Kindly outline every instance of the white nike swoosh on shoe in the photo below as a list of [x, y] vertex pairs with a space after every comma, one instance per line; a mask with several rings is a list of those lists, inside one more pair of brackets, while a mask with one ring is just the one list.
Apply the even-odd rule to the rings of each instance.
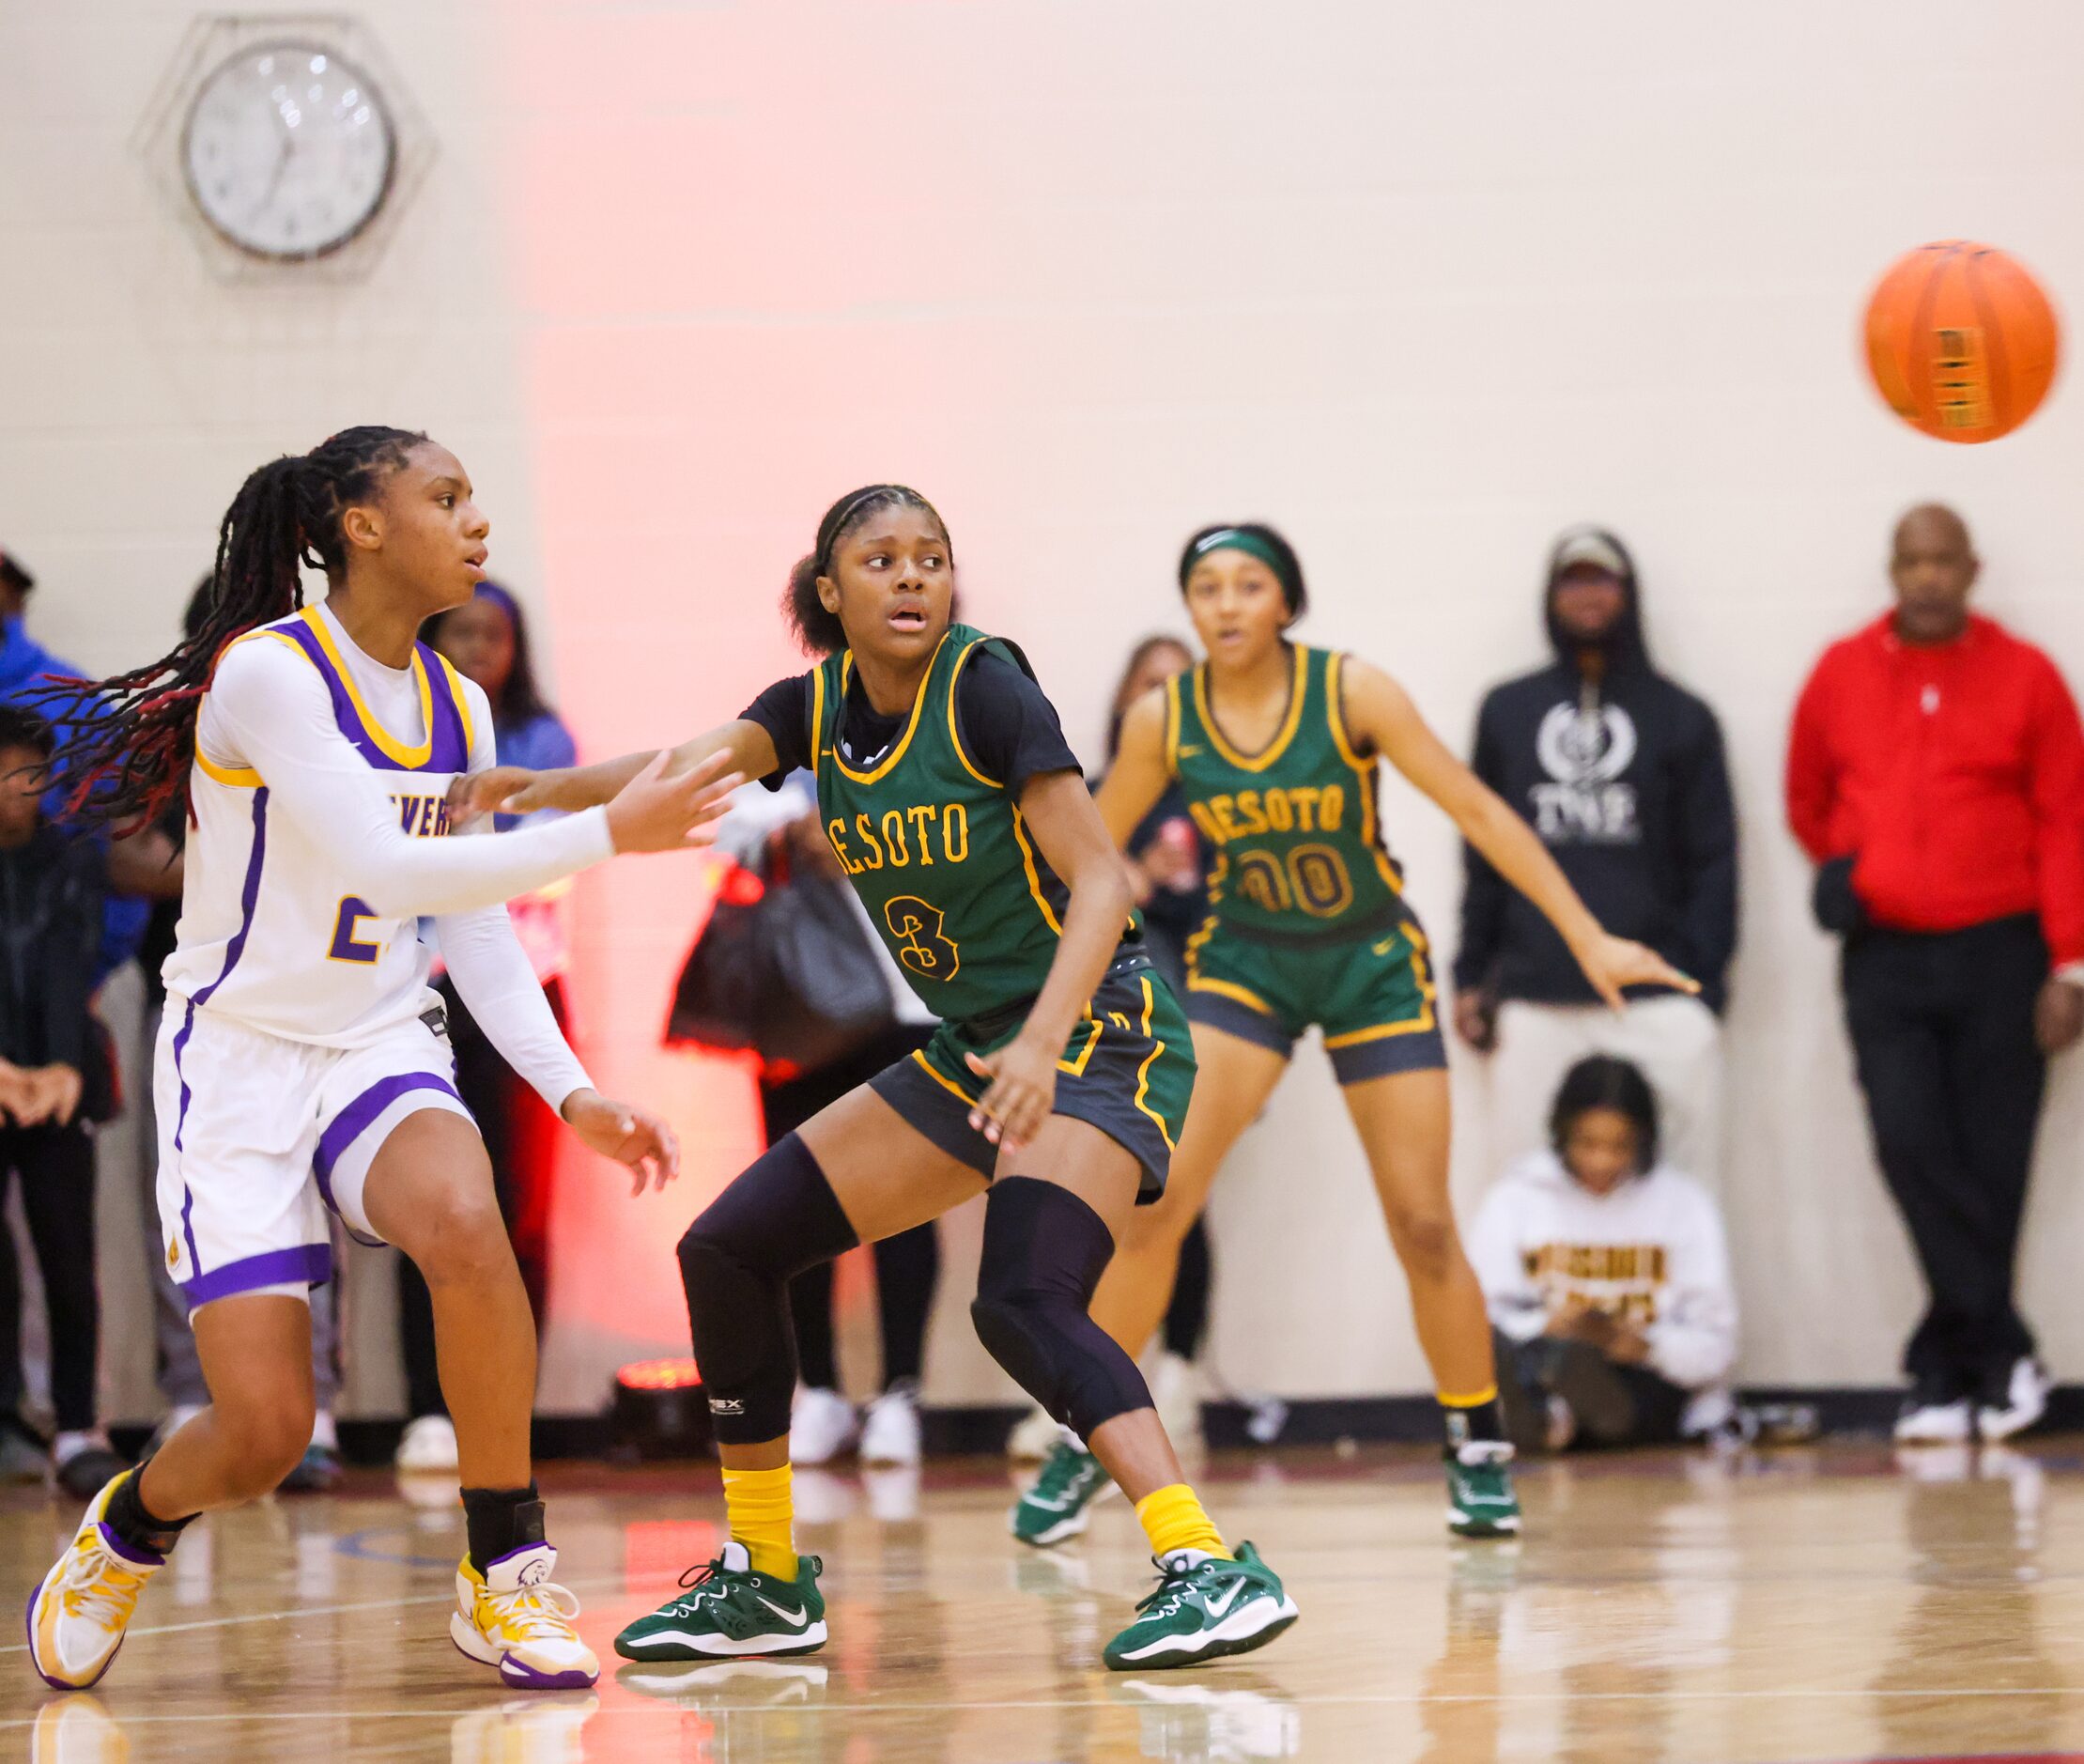
[[799, 1608], [793, 1612], [761, 1595], [756, 1594], [759, 1602], [785, 1621], [795, 1626], [801, 1626], [807, 1618], [807, 1608]]
[[1220, 1620], [1227, 1614], [1242, 1593], [1246, 1589], [1246, 1582], [1241, 1579], [1231, 1582], [1220, 1599], [1205, 1602], [1205, 1611], [1210, 1617]]

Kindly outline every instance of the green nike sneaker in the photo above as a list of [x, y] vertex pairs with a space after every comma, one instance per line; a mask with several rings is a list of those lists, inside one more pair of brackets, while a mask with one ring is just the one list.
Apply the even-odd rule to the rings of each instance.
[[682, 1594], [623, 1630], [614, 1640], [616, 1653], [639, 1661], [788, 1656], [816, 1652], [826, 1641], [826, 1606], [816, 1582], [824, 1565], [816, 1555], [801, 1555], [796, 1579], [786, 1582], [750, 1571], [749, 1554], [742, 1544], [729, 1540], [718, 1558], [682, 1577]]
[[1234, 1561], [1189, 1550], [1154, 1559], [1162, 1574], [1158, 1587], [1139, 1602], [1137, 1618], [1107, 1645], [1103, 1654], [1105, 1666], [1118, 1672], [1181, 1667], [1260, 1648], [1291, 1625], [1300, 1614], [1279, 1580], [1249, 1542], [1240, 1545]]
[[1011, 1514], [1011, 1532], [1021, 1542], [1046, 1548], [1088, 1529], [1088, 1507], [1113, 1490], [1113, 1483], [1095, 1457], [1061, 1440], [1052, 1448], [1035, 1483], [1021, 1497]]
[[1483, 1539], [1515, 1536], [1521, 1530], [1521, 1516], [1511, 1477], [1512, 1446], [1498, 1441], [1472, 1441], [1459, 1447], [1449, 1447], [1443, 1453], [1449, 1494], [1448, 1525], [1451, 1532], [1463, 1538]]

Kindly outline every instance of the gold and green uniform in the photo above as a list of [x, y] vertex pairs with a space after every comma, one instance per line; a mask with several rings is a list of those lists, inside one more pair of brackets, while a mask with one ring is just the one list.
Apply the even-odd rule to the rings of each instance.
[[1243, 754], [1227, 741], [1212, 712], [1206, 663], [1167, 683], [1166, 763], [1212, 856], [1207, 919], [1188, 942], [1188, 1017], [1286, 1054], [1309, 1026], [1320, 1026], [1340, 1083], [1445, 1065], [1425, 936], [1401, 892], [1400, 874], [1382, 842], [1376, 758], [1357, 751], [1343, 723], [1340, 654], [1295, 645], [1289, 711], [1272, 741], [1258, 754]]
[[[1039, 693], [1017, 649], [958, 624], [943, 636], [905, 725], [884, 752], [851, 764], [841, 737], [853, 664], [851, 652], [826, 659], [809, 679], [809, 756], [826, 835], [877, 931], [920, 1000], [944, 1021], [927, 1047], [872, 1079], [873, 1088], [929, 1139], [989, 1177], [997, 1149], [968, 1125], [968, 1113], [988, 1087], [965, 1058], [996, 1050], [1018, 1034], [1056, 957], [1067, 891], [1035, 845], [1011, 788], [990, 774], [965, 742], [958, 690], [965, 671], [987, 655], [1019, 671], [1005, 677], [1008, 689]], [[1055, 1112], [1089, 1122], [1131, 1151], [1144, 1167], [1143, 1200], [1157, 1199], [1185, 1112], [1195, 1072], [1190, 1031], [1171, 989], [1151, 966], [1134, 922], [1059, 1059]]]

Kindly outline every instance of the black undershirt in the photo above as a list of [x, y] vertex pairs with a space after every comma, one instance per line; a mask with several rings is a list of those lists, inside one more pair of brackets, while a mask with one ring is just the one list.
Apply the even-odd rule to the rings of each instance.
[[[1017, 795], [1030, 778], [1042, 774], [1081, 769], [1063, 735], [1057, 715], [1040, 687], [1013, 663], [987, 651], [975, 657], [959, 676], [955, 689], [956, 713], [965, 751], [986, 776]], [[778, 769], [760, 781], [772, 791], [793, 772], [810, 766], [810, 720], [812, 693], [810, 673], [780, 680], [763, 691], [740, 715], [768, 732], [778, 755]], [[911, 711], [883, 717], [870, 704], [857, 669], [851, 676], [840, 720], [839, 741], [841, 756], [857, 770], [873, 766], [902, 735]]]

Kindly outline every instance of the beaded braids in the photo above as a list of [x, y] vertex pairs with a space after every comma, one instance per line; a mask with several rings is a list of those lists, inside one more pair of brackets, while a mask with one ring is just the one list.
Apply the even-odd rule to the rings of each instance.
[[307, 454], [282, 456], [259, 467], [245, 480], [223, 519], [213, 571], [191, 606], [194, 620], [183, 641], [160, 659], [100, 682], [63, 680], [34, 695], [34, 706], [56, 731], [53, 772], [68, 789], [67, 817], [127, 835], [152, 821], [185, 781], [193, 754], [196, 720], [218, 658], [228, 643], [250, 629], [286, 616], [303, 605], [301, 568], [307, 564], [336, 579], [346, 570], [347, 550], [341, 522], [347, 507], [370, 501], [426, 435], [388, 426], [365, 426], [342, 430]]
[[856, 490], [831, 504], [819, 524], [813, 551], [800, 559], [792, 570], [782, 601], [784, 614], [806, 652], [820, 656], [838, 655], [849, 646], [841, 618], [823, 605], [817, 591], [818, 578], [831, 574], [833, 552], [843, 538], [872, 514], [891, 507], [912, 507], [924, 513], [937, 525], [953, 562], [946, 524], [932, 504], [918, 491], [903, 485], [880, 484]]

